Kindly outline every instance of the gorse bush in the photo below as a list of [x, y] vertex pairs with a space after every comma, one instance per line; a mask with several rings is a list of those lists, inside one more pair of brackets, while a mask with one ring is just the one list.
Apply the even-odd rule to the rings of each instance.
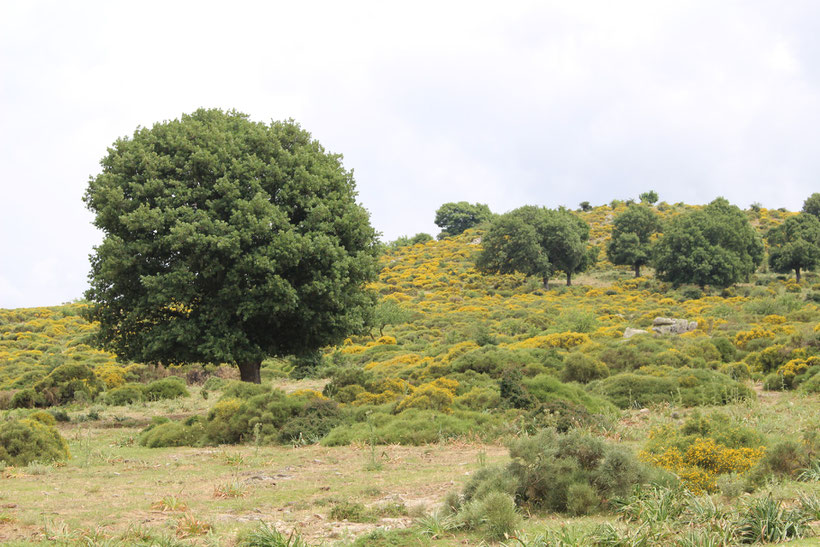
[[670, 424], [656, 428], [650, 432], [649, 439], [645, 450], [641, 454], [642, 459], [665, 470], [675, 473], [689, 490], [696, 494], [717, 491], [719, 476], [728, 474], [741, 475], [750, 471], [759, 463], [766, 453], [762, 436], [754, 430], [735, 425], [728, 417], [715, 413], [708, 417], [694, 412], [680, 428]]
[[32, 462], [48, 463], [54, 461], [62, 461], [69, 458], [69, 450], [66, 442], [54, 426], [45, 422], [44, 416], [35, 413], [32, 418], [24, 419], [17, 419], [0, 422], [0, 462], [14, 466], [25, 466]]

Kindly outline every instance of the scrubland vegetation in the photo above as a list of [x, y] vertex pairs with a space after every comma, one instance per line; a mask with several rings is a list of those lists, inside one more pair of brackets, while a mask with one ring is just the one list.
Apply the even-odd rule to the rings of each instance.
[[[729, 270], [689, 285], [675, 276], [658, 279], [639, 250], [660, 236], [636, 237], [607, 254], [617, 216], [638, 206], [617, 202], [562, 214], [588, 223], [582, 252], [565, 266], [501, 273], [475, 269], [489, 226], [484, 208], [470, 206], [483, 224], [462, 232], [450, 226], [464, 220], [448, 208], [440, 240], [421, 234], [385, 245], [373, 291], [378, 295], [371, 330], [324, 349], [320, 359], [272, 358], [262, 363], [260, 384], [242, 382], [234, 365], [190, 364], [165, 367], [118, 360], [115, 355], [92, 347], [97, 326], [83, 319], [84, 301], [50, 308], [0, 310], [0, 486], [0, 540], [8, 543], [313, 545], [318, 544], [397, 545], [499, 542], [509, 545], [730, 545], [790, 540], [801, 546], [816, 540], [820, 508], [820, 277], [805, 268], [798, 283], [795, 274], [773, 272], [761, 261], [745, 282], [718, 283]], [[761, 236], [797, 215], [755, 207], [742, 213]], [[660, 225], [702, 208], [659, 203], [655, 194], [644, 199]], [[694, 328], [680, 334], [656, 334], [651, 330], [658, 317], [688, 320]], [[539, 240], [535, 231], [525, 243], [537, 256]], [[771, 236], [770, 245], [786, 245], [784, 236]], [[777, 270], [794, 270], [778, 257]], [[552, 276], [573, 284], [543, 283]], [[624, 337], [627, 328], [648, 331]]]

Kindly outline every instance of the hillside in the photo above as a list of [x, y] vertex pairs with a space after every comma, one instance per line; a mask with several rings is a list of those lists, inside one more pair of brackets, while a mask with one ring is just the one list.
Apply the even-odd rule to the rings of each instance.
[[[239, 385], [234, 367], [190, 365], [166, 368], [117, 362], [114, 355], [91, 347], [95, 327], [81, 318], [82, 302], [46, 308], [0, 310], [0, 406], [7, 420], [25, 419], [40, 407], [71, 421], [58, 429], [75, 435], [70, 451], [88, 454], [77, 429], [100, 419], [98, 437], [113, 443], [107, 430], [122, 430], [128, 441], [112, 449], [113, 466], [147, 450], [207, 450], [207, 446], [250, 443], [256, 447], [252, 466], [257, 466], [260, 445], [311, 446], [322, 458], [343, 459], [369, 445], [369, 464], [376, 472], [382, 465], [375, 446], [387, 445], [382, 454], [399, 453], [412, 460], [417, 453], [400, 445], [470, 446], [464, 454], [491, 452], [493, 461], [506, 465], [500, 442], [525, 459], [530, 437], [560, 446], [567, 439], [602, 452], [625, 449], [623, 466], [644, 465], [653, 478], [691, 496], [720, 496], [725, 511], [738, 513], [740, 492], [772, 493], [794, 506], [799, 495], [817, 496], [817, 486], [794, 481], [803, 470], [817, 464], [820, 392], [820, 276], [808, 272], [799, 285], [789, 276], [761, 272], [749, 283], [705, 291], [693, 286], [672, 287], [649, 276], [634, 278], [631, 268], [612, 266], [601, 251], [598, 264], [566, 286], [556, 277], [547, 290], [540, 281], [520, 275], [482, 275], [472, 266], [484, 232], [472, 229], [454, 238], [386, 249], [379, 278], [372, 288], [378, 294], [377, 323], [368, 334], [348, 338], [340, 347], [326, 348], [315, 369], [290, 359], [266, 361], [261, 386]], [[615, 514], [609, 497], [622, 497], [649, 478], [637, 472], [623, 485], [604, 490], [591, 467], [573, 470], [572, 497], [549, 501], [513, 488], [515, 503], [530, 516], [525, 527], [534, 535], [550, 512], [602, 515], [603, 521], [581, 522], [585, 534]], [[497, 488], [509, 479], [499, 467], [485, 483], [469, 483], [459, 507], [452, 507], [462, 539], [494, 537], [481, 521], [469, 521], [469, 511], [493, 511], [479, 499], [470, 506], [469, 488]], [[613, 217], [626, 206], [620, 202], [577, 213], [589, 223], [592, 243], [605, 245]], [[746, 212], [761, 233], [791, 213], [761, 209]], [[295, 493], [265, 504], [306, 503], [305, 511], [323, 512], [321, 497]], [[411, 542], [425, 535], [417, 521], [408, 518], [405, 507], [401, 527], [409, 527]], [[666, 219], [692, 208], [682, 204], [657, 206]], [[682, 539], [672, 519], [661, 534], [656, 538]], [[590, 510], [569, 504], [582, 490]], [[26, 481], [24, 472], [6, 473], [6, 480]], [[437, 514], [429, 498], [425, 510], [430, 519]], [[269, 447], [267, 458], [289, 458]], [[200, 500], [200, 512], [212, 512], [211, 504]], [[437, 468], [437, 480], [446, 481], [447, 471]], [[431, 490], [442, 497], [444, 481]], [[322, 535], [314, 530], [305, 536], [318, 540]], [[681, 333], [654, 333], [655, 327]], [[287, 519], [279, 525], [299, 528]], [[117, 526], [129, 521], [124, 512]]]

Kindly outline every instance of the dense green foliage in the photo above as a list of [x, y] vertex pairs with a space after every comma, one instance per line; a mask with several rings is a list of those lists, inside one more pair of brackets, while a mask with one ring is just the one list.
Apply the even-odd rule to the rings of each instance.
[[815, 192], [804, 201], [802, 211], [805, 213], [810, 214], [816, 217], [820, 218], [820, 193]]
[[640, 268], [649, 263], [652, 255], [651, 238], [660, 228], [660, 222], [657, 214], [650, 207], [641, 205], [630, 205], [625, 211], [614, 218], [612, 232], [610, 241], [606, 248], [607, 257], [613, 264], [633, 266], [636, 278], [640, 276]]
[[567, 286], [571, 285], [572, 275], [587, 269], [597, 261], [598, 248], [586, 246], [589, 239], [589, 226], [585, 221], [565, 209], [551, 210], [541, 207], [525, 206], [505, 214], [493, 221], [483, 241], [483, 250], [476, 260], [476, 268], [488, 273], [509, 273], [518, 272], [543, 278], [545, 285], [554, 271], [562, 271], [566, 276]]
[[736, 206], [730, 205], [724, 198], [718, 198], [703, 208], [682, 215], [674, 219], [664, 228], [662, 236], [656, 244], [653, 262], [658, 278], [675, 284], [692, 283], [700, 286], [713, 285], [719, 287], [727, 287], [739, 281], [747, 281], [763, 260], [763, 244], [746, 217]]
[[509, 443], [511, 462], [505, 466], [484, 468], [474, 475], [464, 489], [463, 496], [465, 501], [481, 499], [495, 491], [514, 496], [518, 504], [538, 509], [576, 514], [596, 513], [614, 497], [627, 495], [635, 486], [648, 480], [647, 470], [628, 450], [612, 445], [586, 433], [574, 432], [559, 434], [547, 428], [533, 437], [525, 437]]
[[801, 271], [812, 270], [820, 263], [820, 219], [806, 212], [799, 215], [787, 218], [782, 224], [770, 230], [767, 234], [766, 238], [769, 244], [769, 264], [774, 271], [784, 273], [795, 271], [797, 283], [801, 281]]
[[491, 211], [487, 205], [478, 203], [472, 204], [465, 201], [459, 202], [451, 202], [443, 204], [436, 212], [434, 223], [442, 229], [437, 239], [459, 235], [466, 230], [488, 221], [492, 219], [493, 215]]
[[738, 400], [754, 398], [754, 393], [746, 386], [720, 373], [709, 370], [684, 368], [677, 369], [670, 367], [647, 367], [634, 372], [624, 372], [590, 383], [589, 387], [591, 391], [605, 396], [620, 408], [628, 408], [643, 407], [664, 402], [674, 402], [684, 406], [719, 405]]
[[53, 424], [42, 423], [46, 420], [27, 418], [29, 419], [13, 419], [0, 422], [0, 461], [7, 465], [24, 466], [32, 462], [46, 463], [65, 460], [69, 457], [68, 445]]
[[259, 381], [259, 365], [266, 356], [304, 353], [335, 342], [364, 327], [372, 299], [363, 286], [375, 276], [376, 239], [366, 211], [357, 203], [352, 174], [344, 169], [339, 155], [329, 154], [294, 122], [255, 123], [240, 113], [201, 109], [191, 115], [137, 130], [132, 137], [117, 140], [102, 161], [102, 172], [91, 180], [84, 198], [105, 238], [92, 257], [89, 318], [100, 322], [98, 341], [120, 357], [149, 363], [222, 362], [239, 364], [244, 379]]

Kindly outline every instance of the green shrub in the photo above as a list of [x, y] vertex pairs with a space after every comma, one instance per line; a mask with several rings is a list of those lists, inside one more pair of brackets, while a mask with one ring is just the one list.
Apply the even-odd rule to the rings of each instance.
[[800, 384], [799, 388], [800, 392], [812, 394], [820, 393], [820, 374], [814, 374], [808, 379]]
[[227, 384], [231, 381], [220, 377], [212, 375], [207, 378], [202, 387], [202, 389], [207, 391], [222, 390], [226, 384]]
[[108, 390], [103, 396], [103, 402], [108, 405], [115, 406], [122, 406], [134, 403], [140, 401], [144, 398], [144, 393], [143, 386], [138, 384], [126, 384], [122, 386]]
[[535, 402], [547, 403], [557, 401], [563, 401], [584, 407], [589, 413], [609, 413], [616, 410], [609, 401], [587, 392], [581, 386], [563, 383], [553, 376], [546, 374], [540, 374], [532, 378], [522, 380], [523, 385], [531, 398]]
[[455, 402], [459, 407], [474, 410], [480, 410], [497, 408], [501, 400], [499, 391], [490, 387], [484, 387], [474, 386], [467, 392], [460, 396], [456, 397]]
[[190, 395], [186, 387], [184, 380], [176, 377], [168, 377], [151, 382], [143, 387], [144, 398], [149, 401], [155, 401], [185, 397]]
[[499, 386], [500, 398], [505, 405], [512, 408], [530, 408], [534, 404], [534, 400], [522, 385], [523, 377], [520, 370], [516, 368], [509, 368], [504, 371], [499, 381]]
[[10, 407], [15, 408], [30, 408], [47, 406], [45, 400], [40, 393], [39, 393], [32, 388], [26, 388], [15, 393], [11, 399]]
[[606, 396], [620, 408], [640, 407], [667, 402], [677, 403], [686, 406], [717, 405], [725, 404], [745, 399], [754, 399], [753, 390], [722, 374], [711, 370], [686, 368], [678, 369], [667, 367], [647, 367], [633, 373], [620, 373], [605, 379], [588, 383], [588, 391]]
[[[366, 371], [362, 367], [350, 366], [342, 366], [334, 369], [331, 374], [330, 380], [323, 389], [322, 393], [327, 397], [336, 399], [340, 402], [349, 402], [353, 400], [342, 400], [338, 396], [343, 389], [350, 386], [359, 386], [364, 391], [363, 387], [369, 384], [373, 379], [373, 375]], [[354, 400], [356, 395], [353, 395]]]
[[751, 372], [748, 365], [743, 362], [733, 362], [731, 363], [727, 363], [721, 366], [718, 370], [721, 373], [735, 380], [741, 381], [751, 379]]
[[367, 522], [373, 520], [373, 516], [368, 512], [366, 507], [362, 504], [357, 502], [352, 502], [345, 500], [334, 504], [331, 508], [329, 516], [333, 520], [340, 521], [345, 520], [351, 522]]
[[716, 337], [712, 339], [712, 343], [719, 352], [721, 360], [725, 363], [729, 363], [735, 360], [737, 354], [737, 350], [733, 343], [727, 337]]
[[[649, 476], [646, 468], [626, 449], [608, 444], [600, 439], [575, 430], [565, 434], [559, 434], [553, 430], [544, 430], [532, 437], [524, 437], [511, 443], [509, 447], [512, 462], [506, 466], [491, 467], [476, 473], [465, 487], [465, 499], [475, 499], [490, 492], [509, 493], [510, 488], [515, 487], [515, 498], [521, 503], [537, 508], [559, 512], [570, 511], [571, 492], [585, 495], [590, 506], [606, 505], [612, 498], [628, 494], [634, 486], [645, 482]], [[573, 502], [573, 511], [581, 510]], [[596, 498], [592, 504], [590, 493]]]
[[562, 433], [576, 427], [581, 427], [593, 423], [594, 417], [585, 407], [562, 399], [545, 402], [538, 405], [522, 417], [522, 431], [534, 435], [539, 429], [553, 428]]
[[193, 423], [187, 424], [169, 421], [161, 424], [151, 426], [142, 432], [139, 437], [138, 441], [140, 445], [150, 448], [168, 447], [189, 446], [197, 446], [202, 440], [204, 431], [201, 423], [197, 421]]
[[280, 442], [287, 443], [300, 442], [317, 443], [331, 430], [342, 422], [342, 414], [336, 402], [331, 400], [323, 399], [314, 399], [307, 402], [298, 412], [296, 416], [288, 420], [282, 425], [279, 437]]
[[94, 374], [93, 369], [86, 365], [74, 363], [68, 363], [57, 367], [42, 380], [34, 386], [35, 391], [42, 396], [46, 406], [58, 406], [72, 401], [79, 398], [83, 398], [90, 401], [105, 387], [102, 381]]
[[498, 492], [510, 495], [514, 495], [518, 489], [519, 483], [517, 477], [510, 473], [506, 467], [502, 466], [485, 466], [477, 470], [465, 486], [463, 492], [463, 499], [468, 502], [474, 500], [478, 500], [482, 499], [493, 492]]
[[518, 512], [514, 500], [510, 495], [499, 492], [492, 492], [477, 502], [473, 513], [480, 518], [472, 517], [472, 521], [478, 520], [480, 523], [479, 527], [490, 540], [500, 540], [513, 535], [523, 522], [521, 516]]
[[785, 440], [777, 443], [770, 447], [767, 451], [763, 461], [766, 467], [773, 473], [786, 476], [796, 476], [798, 472], [807, 467], [810, 462], [810, 456], [806, 450], [806, 446], [799, 442], [792, 440]]
[[255, 396], [271, 392], [272, 388], [269, 384], [257, 384], [249, 382], [237, 381], [227, 381], [221, 386], [222, 393], [220, 400], [230, 399], [247, 400]]
[[587, 355], [579, 352], [568, 354], [564, 361], [564, 368], [562, 374], [562, 380], [565, 382], [577, 382], [585, 384], [593, 380], [609, 377], [609, 369], [606, 364]]
[[767, 374], [763, 381], [763, 385], [764, 389], [771, 391], [777, 391], [788, 390], [788, 386], [784, 382], [784, 378], [780, 375], [776, 373], [772, 372], [772, 373]]
[[589, 484], [584, 482], [572, 483], [568, 489], [567, 502], [567, 512], [573, 516], [581, 516], [593, 513], [596, 511], [601, 501], [596, 490]]
[[421, 445], [464, 436], [491, 435], [493, 431], [503, 420], [503, 416], [493, 416], [483, 412], [457, 410], [450, 414], [444, 414], [429, 410], [409, 409], [396, 415], [386, 412], [373, 412], [369, 417], [368, 422], [362, 421], [342, 424], [331, 430], [321, 443], [327, 446], [347, 445], [353, 442], [370, 442], [371, 438], [378, 444], [392, 444]]
[[56, 426], [57, 421], [55, 417], [50, 413], [43, 411], [35, 411], [27, 416], [27, 419], [37, 421], [44, 424], [48, 426]]
[[23, 466], [35, 461], [43, 463], [66, 460], [70, 456], [67, 443], [53, 425], [48, 425], [34, 419], [21, 419], [19, 420], [11, 420], [0, 423], [0, 462], [5, 462], [6, 465]]

